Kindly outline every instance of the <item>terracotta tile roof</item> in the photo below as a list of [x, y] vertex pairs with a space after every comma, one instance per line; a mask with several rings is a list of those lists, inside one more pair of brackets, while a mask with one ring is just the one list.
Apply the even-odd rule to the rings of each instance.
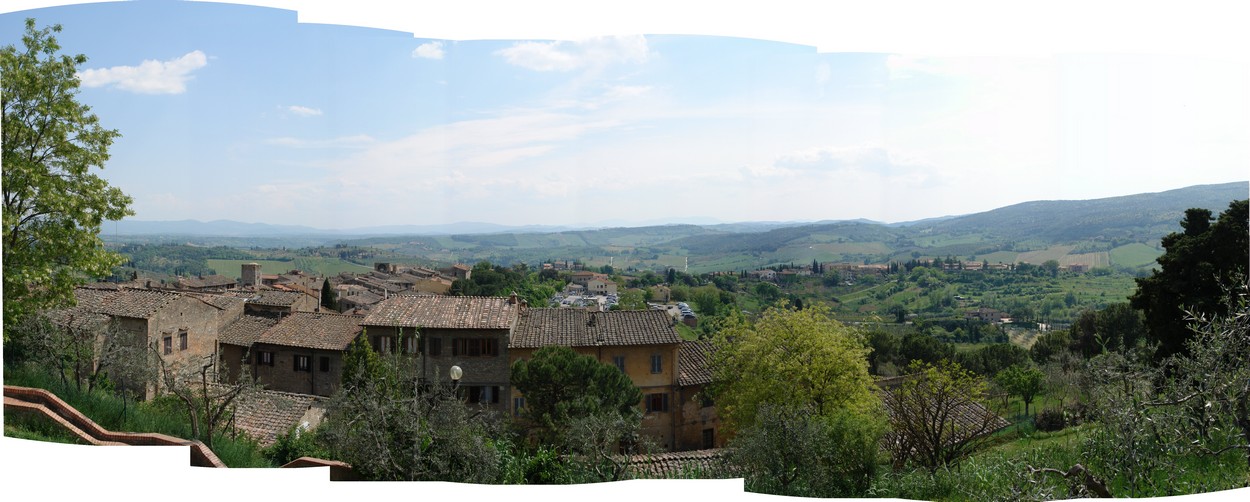
[[263, 390], [243, 396], [237, 400], [233, 420], [234, 428], [247, 433], [264, 447], [275, 442], [278, 435], [284, 434], [291, 428], [298, 425], [317, 400], [314, 396]]
[[711, 383], [713, 375], [709, 365], [712, 348], [711, 342], [707, 340], [699, 340], [697, 341], [684, 341], [679, 345], [678, 354], [678, 385], [683, 386], [698, 385]]
[[[992, 433], [1011, 425], [1011, 422], [994, 413], [983, 405], [972, 400], [966, 400], [961, 402], [953, 403], [948, 412], [954, 419], [955, 430], [959, 434], [948, 437], [945, 441], [952, 442]], [[914, 379], [917, 375], [903, 375], [903, 376], [880, 379], [876, 382], [885, 393], [891, 393], [903, 382]], [[887, 395], [883, 400], [887, 413], [893, 413], [890, 400]], [[893, 431], [886, 434], [882, 441], [892, 441]]]
[[707, 449], [631, 456], [627, 468], [632, 477], [638, 479], [722, 479], [736, 477], [727, 461], [728, 449]]
[[364, 316], [327, 313], [296, 312], [285, 317], [271, 328], [262, 334], [255, 342], [277, 345], [324, 350], [344, 350], [361, 331], [360, 323]]
[[260, 305], [269, 306], [290, 307], [294, 305], [296, 301], [307, 295], [304, 293], [292, 291], [264, 290], [260, 291], [241, 291], [227, 292], [226, 295], [245, 299], [249, 303]]
[[52, 310], [47, 311], [43, 313], [47, 320], [58, 326], [76, 329], [98, 329], [106, 327], [110, 321], [110, 317], [106, 315], [89, 311], [79, 306], [69, 308]]
[[235, 279], [221, 275], [214, 274], [200, 277], [179, 277], [178, 282], [181, 286], [193, 288], [220, 288], [230, 286], [237, 284]]
[[574, 347], [679, 344], [681, 340], [674, 328], [672, 318], [662, 311], [626, 311], [590, 312], [578, 309], [537, 308], [523, 310], [508, 346], [516, 348], [537, 348], [547, 346], [565, 346]]
[[508, 303], [509, 298], [495, 297], [404, 296], [394, 296], [376, 305], [362, 324], [372, 326], [466, 329], [510, 329], [516, 317], [516, 307]]
[[75, 289], [75, 295], [78, 307], [85, 311], [114, 316], [148, 319], [161, 308], [182, 296], [177, 293], [150, 290], [122, 288], [118, 289], [97, 289], [80, 287]]
[[373, 305], [385, 299], [380, 295], [378, 295], [369, 291], [364, 291], [340, 297], [340, 301], [346, 301], [358, 305]]
[[249, 315], [244, 315], [222, 329], [218, 337], [220, 343], [249, 347], [260, 338], [263, 333], [279, 322], [277, 318]]
[[192, 295], [221, 310], [227, 310], [233, 307], [241, 305], [245, 303], [245, 299], [233, 296], [229, 296], [210, 294], [192, 294]]

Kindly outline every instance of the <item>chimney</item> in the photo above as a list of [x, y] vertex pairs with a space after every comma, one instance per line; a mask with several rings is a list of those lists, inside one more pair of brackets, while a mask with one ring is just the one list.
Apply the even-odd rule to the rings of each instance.
[[517, 294], [514, 290], [509, 297], [508, 300], [508, 304], [512, 305], [516, 305], [518, 302], [518, 296]]

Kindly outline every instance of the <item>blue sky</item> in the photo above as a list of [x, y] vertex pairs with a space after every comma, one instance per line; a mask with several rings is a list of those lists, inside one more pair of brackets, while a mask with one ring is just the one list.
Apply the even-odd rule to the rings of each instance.
[[[1250, 179], [1250, 64], [1221, 45], [1201, 45], [1222, 27], [1220, 16], [1187, 46], [1149, 46], [1135, 53], [1122, 50], [1121, 38], [1166, 39], [1173, 30], [1113, 28], [1125, 11], [1103, 12], [1105, 24], [1092, 24], [1074, 7], [998, 25], [950, 13], [886, 14], [885, 34], [928, 16], [930, 31], [895, 46], [816, 41], [784, 31], [785, 23], [837, 33], [878, 22], [854, 22], [858, 11], [786, 10], [759, 15], [759, 23], [784, 26], [772, 40], [728, 37], [704, 26], [700, 15], [659, 16], [694, 30], [644, 24], [641, 32], [577, 20], [568, 36], [514, 33], [515, 26], [551, 21], [541, 8], [519, 14], [506, 4], [499, 35], [482, 35], [480, 25], [501, 26], [495, 16], [461, 12], [457, 22], [439, 23], [438, 9], [369, 7], [392, 30], [312, 23], [312, 13], [243, 5], [142, 1], [13, 10], [0, 15], [0, 44], [18, 43], [24, 17], [64, 26], [58, 38], [66, 52], [86, 54], [80, 99], [122, 134], [102, 175], [134, 197], [135, 220], [220, 219], [333, 228], [470, 221], [555, 225], [866, 218], [891, 222], [981, 211], [1029, 200], [1094, 198]], [[1137, 11], [1137, 19], [1185, 21], [1211, 13], [1176, 14], [1157, 9]], [[1102, 29], [1114, 36], [1070, 47], [1065, 35]], [[1039, 47], [1032, 27], [1049, 22], [1052, 44]], [[962, 37], [965, 45], [939, 48], [941, 41]], [[564, 2], [535, 2], [570, 9], [580, 8]]]

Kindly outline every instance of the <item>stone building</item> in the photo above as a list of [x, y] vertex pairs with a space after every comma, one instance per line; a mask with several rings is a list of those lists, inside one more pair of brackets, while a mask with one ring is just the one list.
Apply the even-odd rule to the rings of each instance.
[[[590, 355], [602, 363], [616, 365], [642, 390], [643, 400], [640, 406], [644, 412], [642, 423], [643, 432], [653, 437], [665, 451], [679, 447], [676, 433], [681, 415], [682, 398], [678, 384], [678, 350], [681, 340], [674, 328], [672, 318], [663, 311], [625, 311], [589, 312], [580, 309], [526, 309], [521, 312], [510, 345], [511, 361], [530, 357], [539, 348], [549, 346], [566, 346], [581, 354]], [[511, 405], [514, 412], [523, 405], [523, 396], [514, 392]]]
[[[65, 323], [80, 319], [93, 319], [113, 325], [121, 331], [135, 336], [132, 343], [153, 347], [170, 368], [197, 366], [216, 359], [220, 308], [196, 296], [174, 292], [118, 287], [80, 287], [75, 289], [76, 307], [49, 312], [49, 317], [56, 322]], [[159, 389], [160, 382], [135, 383], [135, 389], [147, 398], [155, 397]], [[106, 336], [102, 330], [99, 336]]]
[[251, 345], [250, 353], [244, 360], [251, 368], [253, 377], [268, 389], [283, 392], [328, 396], [340, 387], [342, 375], [343, 357], [346, 349], [361, 332], [362, 316], [331, 313], [297, 312], [283, 318], [258, 336]]
[[428, 296], [394, 296], [375, 305], [361, 323], [365, 327], [371, 346], [380, 352], [387, 353], [396, 351], [416, 357], [421, 378], [427, 382], [447, 380], [447, 370], [453, 365], [461, 367], [464, 373], [459, 387], [471, 403], [485, 404], [499, 411], [507, 410], [506, 396], [510, 394], [509, 339], [522, 306], [516, 297], [452, 297]]
[[247, 377], [251, 378], [253, 374], [251, 370], [251, 351], [254, 343], [270, 328], [277, 324], [279, 317], [275, 316], [260, 316], [247, 314], [240, 317], [223, 328], [219, 335], [219, 350], [223, 366], [223, 378], [228, 382], [233, 383], [243, 376], [242, 368], [248, 368]]

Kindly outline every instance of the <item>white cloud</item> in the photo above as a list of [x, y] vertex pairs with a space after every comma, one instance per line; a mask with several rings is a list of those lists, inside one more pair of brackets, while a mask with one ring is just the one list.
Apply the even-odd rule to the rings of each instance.
[[312, 108], [296, 105], [292, 105], [285, 108], [288, 112], [301, 117], [310, 117], [323, 115], [323, 112], [319, 109]]
[[271, 138], [264, 141], [267, 144], [284, 147], [305, 149], [316, 148], [362, 148], [376, 143], [375, 139], [367, 135], [359, 135], [347, 136], [323, 140], [311, 140], [288, 137]]
[[931, 181], [929, 174], [936, 171], [933, 165], [923, 160], [879, 146], [854, 146], [850, 147], [820, 147], [795, 151], [780, 155], [770, 164], [746, 166], [743, 171], [753, 177], [788, 177], [807, 176], [812, 174], [845, 176], [852, 174], [858, 176], [915, 184]]
[[647, 41], [642, 35], [625, 36], [599, 37], [577, 41], [535, 42], [519, 42], [508, 48], [497, 51], [496, 54], [504, 57], [510, 64], [537, 71], [568, 71], [590, 67], [600, 67], [616, 63], [642, 63], [647, 61], [649, 53]]
[[433, 41], [421, 45], [412, 51], [412, 58], [420, 58], [440, 60], [444, 57], [445, 53], [443, 49], [443, 41]]
[[192, 72], [207, 65], [207, 56], [197, 49], [178, 58], [166, 61], [146, 60], [137, 66], [116, 66], [108, 68], [82, 70], [78, 75], [84, 87], [97, 87], [112, 86], [122, 90], [143, 94], [180, 94], [186, 91], [186, 82], [192, 78]]

